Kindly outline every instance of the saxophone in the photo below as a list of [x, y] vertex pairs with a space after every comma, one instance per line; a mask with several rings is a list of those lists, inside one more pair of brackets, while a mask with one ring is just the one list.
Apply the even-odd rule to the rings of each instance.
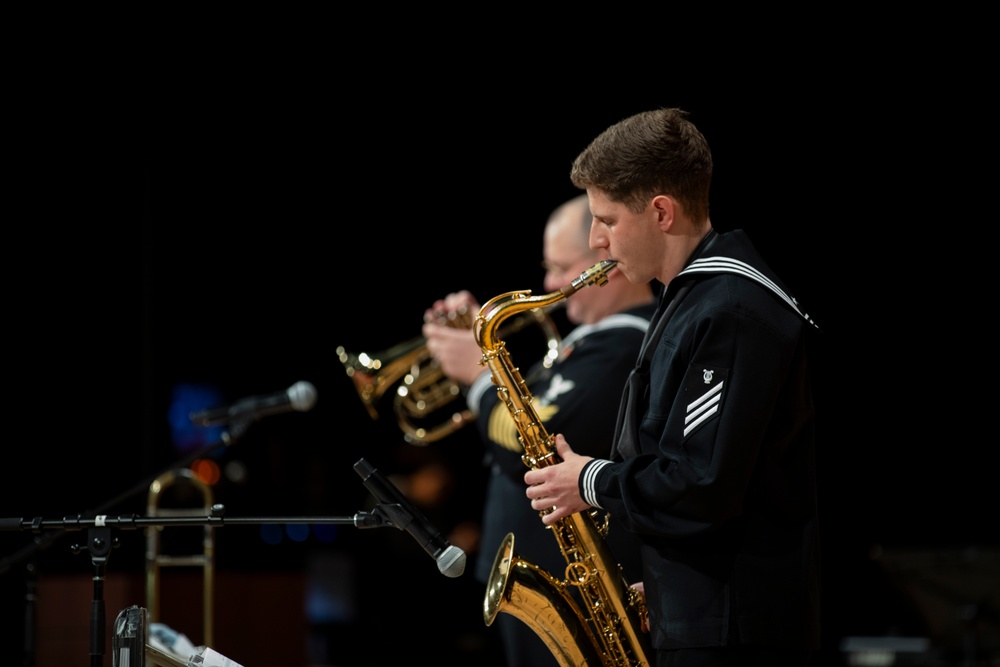
[[[561, 666], [622, 667], [653, 665], [648, 635], [641, 630], [647, 614], [642, 596], [629, 585], [605, 540], [608, 528], [607, 515], [599, 519], [596, 509], [569, 515], [551, 526], [567, 565], [563, 581], [516, 556], [513, 534], [508, 534], [502, 542], [491, 571], [484, 601], [484, 621], [489, 627], [499, 612], [509, 613], [526, 624], [542, 639]], [[525, 310], [549, 306], [590, 285], [605, 285], [616, 261], [605, 260], [589, 268], [567, 286], [544, 296], [530, 297], [530, 291], [509, 292], [495, 297], [482, 306], [472, 328], [483, 354], [482, 363], [490, 368], [493, 380], [516, 425], [524, 452], [521, 460], [531, 469], [560, 463], [552, 436], [547, 433], [532, 405], [533, 399], [497, 332], [501, 322]]]

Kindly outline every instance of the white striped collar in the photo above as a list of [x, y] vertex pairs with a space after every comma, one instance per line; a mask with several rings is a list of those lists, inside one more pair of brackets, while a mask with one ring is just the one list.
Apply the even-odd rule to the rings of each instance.
[[773, 292], [795, 310], [798, 314], [815, 327], [817, 326], [810, 316], [800, 309], [796, 300], [758, 270], [749, 264], [729, 257], [716, 256], [696, 259], [682, 271], [678, 275], [697, 273], [729, 272], [755, 280]]
[[579, 325], [568, 334], [562, 341], [560, 345], [560, 350], [570, 347], [579, 340], [593, 333], [610, 329], [621, 328], [633, 328], [645, 332], [650, 324], [648, 319], [633, 314], [617, 313], [604, 318], [596, 323]]

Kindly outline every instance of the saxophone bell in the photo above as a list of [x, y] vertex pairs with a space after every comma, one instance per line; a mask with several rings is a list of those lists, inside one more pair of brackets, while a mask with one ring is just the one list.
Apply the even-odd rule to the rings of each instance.
[[514, 548], [514, 533], [507, 533], [496, 556], [488, 579], [483, 611], [485, 625], [490, 626], [500, 612], [512, 615], [530, 627], [549, 649], [560, 665], [603, 665], [604, 661], [596, 649], [598, 643], [589, 625], [582, 621], [584, 614], [564, 583], [559, 581], [539, 567], [519, 557]]

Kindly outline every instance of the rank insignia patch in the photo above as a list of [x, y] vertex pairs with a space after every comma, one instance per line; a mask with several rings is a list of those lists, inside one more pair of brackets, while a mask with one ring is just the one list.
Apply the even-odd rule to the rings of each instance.
[[701, 367], [690, 367], [685, 382], [683, 397], [685, 401], [685, 422], [683, 434], [685, 438], [701, 426], [714, 418], [719, 412], [725, 388], [728, 370], [724, 369]]

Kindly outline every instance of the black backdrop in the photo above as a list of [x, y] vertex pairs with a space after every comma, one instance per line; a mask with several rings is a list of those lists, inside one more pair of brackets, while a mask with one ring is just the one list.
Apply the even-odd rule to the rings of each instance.
[[[444, 460], [460, 473], [458, 491], [436, 517], [449, 526], [476, 515], [480, 479], [474, 443], [465, 438], [415, 453], [386, 417], [375, 423], [366, 415], [336, 356], [336, 346], [372, 352], [417, 335], [424, 307], [451, 290], [468, 287], [482, 299], [513, 289], [541, 289], [540, 233], [549, 210], [575, 192], [567, 178], [570, 161], [598, 131], [633, 112], [661, 105], [686, 107], [715, 149], [712, 219], [719, 229], [745, 228], [826, 333], [821, 461], [829, 645], [848, 635], [926, 632], [871, 557], [876, 545], [945, 552], [996, 543], [978, 381], [986, 344], [973, 264], [963, 258], [979, 244], [976, 166], [983, 160], [974, 77], [937, 76], [921, 62], [830, 63], [806, 76], [764, 63], [650, 72], [619, 85], [614, 78], [513, 63], [477, 71], [422, 68], [411, 62], [366, 74], [303, 44], [284, 54], [215, 54], [203, 61], [105, 69], [88, 60], [62, 59], [16, 81], [8, 161], [7, 368], [10, 389], [2, 516], [59, 518], [102, 505], [177, 459], [167, 419], [173, 389], [181, 383], [213, 384], [225, 400], [278, 391], [304, 379], [319, 389], [315, 410], [263, 419], [223, 456], [246, 463], [249, 482], [220, 491], [232, 516], [352, 515], [369, 501], [351, 466], [362, 456], [388, 472], [408, 472], [429, 460]], [[253, 532], [226, 527], [220, 555], [224, 568], [298, 569], [308, 557], [310, 542], [264, 547]], [[403, 540], [392, 547], [396, 557], [441, 578], [416, 546]], [[88, 569], [62, 546], [44, 553], [46, 570]], [[341, 545], [371, 555], [386, 537], [340, 532]], [[126, 544], [113, 563], [123, 569], [142, 567], [140, 549]], [[0, 556], [19, 552], [29, 537], [5, 532]], [[142, 492], [118, 504], [114, 511], [143, 513]], [[365, 573], [391, 587], [400, 574]]]

